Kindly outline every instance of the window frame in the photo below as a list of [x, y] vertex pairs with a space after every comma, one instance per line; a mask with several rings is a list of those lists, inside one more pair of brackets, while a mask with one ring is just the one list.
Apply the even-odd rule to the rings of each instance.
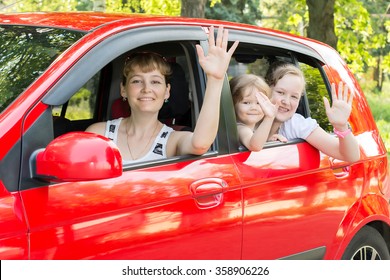
[[[255, 57], [260, 58], [264, 56], [276, 56], [287, 58], [291, 62], [299, 66], [299, 63], [304, 63], [314, 68], [318, 69], [328, 94], [329, 99], [331, 100], [330, 85], [329, 80], [323, 68], [325, 63], [321, 55], [307, 45], [300, 44], [299, 42], [288, 39], [281, 36], [280, 37], [266, 34], [261, 34], [254, 32], [247, 32], [234, 30], [229, 33], [229, 39], [232, 43], [237, 39], [240, 43], [233, 57], [240, 56], [241, 61], [253, 61]], [[230, 139], [229, 141], [230, 145], [229, 150], [233, 153], [237, 152], [248, 151], [245, 147], [241, 145], [239, 141], [236, 123], [236, 118], [230, 90], [230, 87], [223, 96], [226, 99], [230, 99], [232, 108], [229, 113], [230, 120], [228, 129]], [[289, 145], [304, 142], [306, 141], [302, 139], [294, 139], [286, 143], [278, 142], [268, 142], [264, 145], [264, 149], [285, 145]], [[311, 117], [310, 106], [306, 93], [301, 97], [300, 105], [303, 107], [304, 117]], [[263, 53], [259, 52], [260, 49]], [[247, 60], [245, 57], [247, 54]]]

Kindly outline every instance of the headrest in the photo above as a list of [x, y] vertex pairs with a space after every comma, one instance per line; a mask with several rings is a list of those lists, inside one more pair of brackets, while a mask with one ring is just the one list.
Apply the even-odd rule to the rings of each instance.
[[176, 118], [185, 114], [189, 107], [189, 86], [185, 76], [185, 72], [179, 64], [175, 62], [171, 62], [172, 74], [170, 78], [169, 82], [171, 86], [170, 92], [170, 96], [167, 103], [164, 103], [159, 113], [159, 119], [163, 119]]

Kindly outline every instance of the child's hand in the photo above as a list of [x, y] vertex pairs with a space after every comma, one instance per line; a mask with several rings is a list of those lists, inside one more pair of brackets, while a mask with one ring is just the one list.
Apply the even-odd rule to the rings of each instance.
[[227, 52], [228, 38], [228, 30], [224, 30], [222, 26], [219, 27], [216, 39], [215, 41], [214, 36], [214, 28], [212, 25], [209, 29], [209, 46], [208, 53], [209, 54], [205, 55], [203, 50], [200, 45], [196, 45], [200, 65], [208, 76], [209, 77], [213, 77], [216, 79], [223, 79], [229, 65], [231, 57], [235, 50], [238, 45], [238, 41], [235, 41], [231, 47]]
[[287, 138], [279, 134], [275, 134], [271, 136], [270, 136], [268, 140], [269, 141], [277, 141], [284, 142], [288, 142]]
[[263, 113], [265, 117], [268, 117], [273, 119], [276, 116], [278, 108], [277, 105], [273, 104], [270, 100], [264, 93], [260, 92], [256, 92], [256, 97], [258, 102], [262, 109]]
[[324, 103], [329, 121], [333, 126], [336, 129], [340, 131], [345, 131], [348, 127], [348, 121], [352, 108], [353, 92], [349, 93], [349, 87], [345, 84], [343, 86], [343, 82], [339, 82], [338, 94], [336, 94], [336, 87], [334, 83], [332, 83], [332, 106], [330, 106], [329, 100], [325, 97], [323, 97]]

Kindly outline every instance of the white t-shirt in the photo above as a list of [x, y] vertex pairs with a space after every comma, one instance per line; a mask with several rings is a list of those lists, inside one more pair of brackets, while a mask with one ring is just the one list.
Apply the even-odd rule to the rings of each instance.
[[289, 140], [300, 138], [305, 140], [315, 129], [319, 126], [316, 120], [309, 117], [310, 118], [305, 118], [301, 115], [297, 113], [295, 113], [292, 118], [286, 121], [280, 126], [279, 131], [278, 133], [284, 136]]
[[[173, 129], [169, 127], [164, 124], [158, 135], [155, 139], [149, 151], [142, 157], [138, 159], [134, 160], [122, 160], [123, 164], [140, 162], [154, 160], [163, 159], [167, 158], [166, 149], [168, 139]], [[105, 137], [111, 139], [117, 145], [117, 137], [120, 124], [123, 118], [118, 118], [120, 119], [116, 119], [109, 121], [108, 120], [106, 124]]]

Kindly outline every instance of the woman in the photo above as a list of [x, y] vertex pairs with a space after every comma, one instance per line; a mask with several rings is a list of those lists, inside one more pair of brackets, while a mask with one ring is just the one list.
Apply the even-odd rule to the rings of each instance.
[[170, 91], [170, 84], [166, 82], [171, 72], [169, 65], [159, 54], [146, 52], [134, 54], [127, 59], [123, 72], [124, 80], [121, 84], [121, 96], [128, 101], [131, 111], [131, 117], [92, 124], [86, 131], [102, 134], [112, 139], [120, 149], [124, 164], [145, 161], [160, 159], [173, 156], [190, 154], [201, 155], [209, 149], [217, 134], [219, 119], [219, 107], [224, 77], [232, 55], [238, 45], [237, 40], [227, 52], [228, 31], [220, 27], [214, 40], [214, 27], [209, 27], [209, 54], [205, 55], [200, 45], [196, 46], [199, 62], [207, 76], [206, 90], [202, 107], [195, 127], [194, 132], [182, 131], [175, 131], [158, 121], [158, 114], [165, 100], [169, 99]]
[[322, 152], [334, 158], [350, 162], [354, 162], [360, 159], [360, 152], [358, 143], [348, 125], [348, 121], [352, 108], [353, 93], [349, 93], [349, 88], [341, 82], [339, 83], [338, 94], [336, 94], [336, 86], [332, 83], [332, 107], [327, 98], [323, 98], [327, 116], [334, 129], [337, 138], [324, 131], [313, 118], [306, 118], [296, 113], [305, 85], [304, 75], [300, 69], [294, 65], [289, 63], [278, 64], [280, 65], [271, 65], [269, 70], [266, 76], [266, 80], [271, 88], [272, 92], [272, 101], [278, 108], [270, 133], [272, 135], [279, 132], [289, 140], [299, 138], [303, 139]]

